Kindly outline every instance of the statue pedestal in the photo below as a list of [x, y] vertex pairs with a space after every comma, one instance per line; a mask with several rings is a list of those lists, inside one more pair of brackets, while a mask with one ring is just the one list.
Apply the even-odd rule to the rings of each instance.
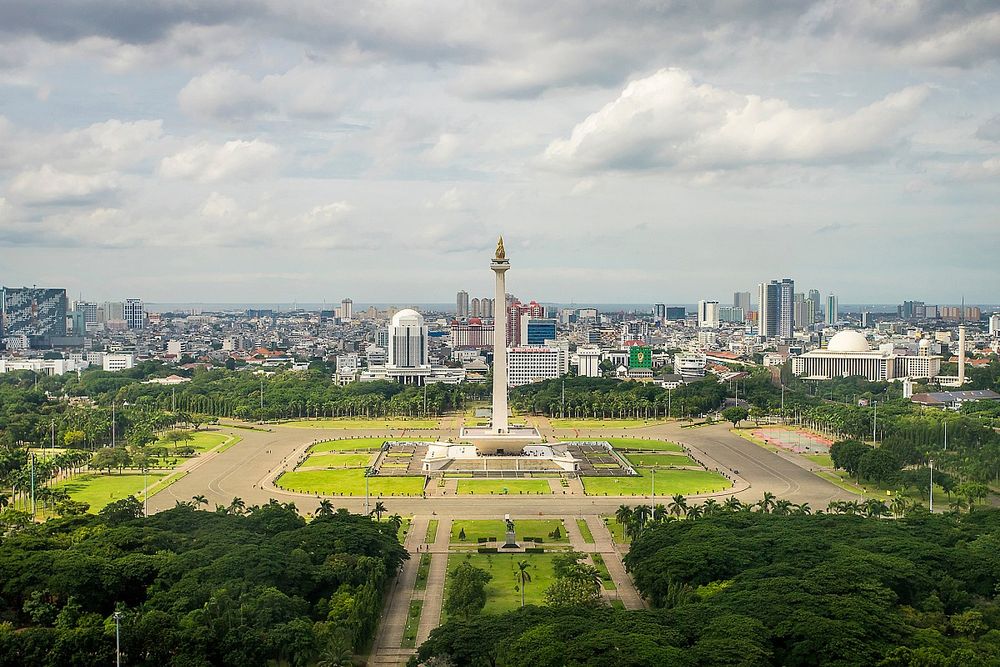
[[520, 546], [516, 543], [515, 532], [511, 530], [507, 530], [505, 538], [505, 542], [501, 548], [506, 549], [516, 549]]

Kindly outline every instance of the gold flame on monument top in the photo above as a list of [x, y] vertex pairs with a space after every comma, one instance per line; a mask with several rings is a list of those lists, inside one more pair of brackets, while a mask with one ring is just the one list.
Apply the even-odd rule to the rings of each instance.
[[498, 241], [495, 254], [495, 259], [502, 260], [506, 258], [503, 240], [502, 235], [500, 235]]

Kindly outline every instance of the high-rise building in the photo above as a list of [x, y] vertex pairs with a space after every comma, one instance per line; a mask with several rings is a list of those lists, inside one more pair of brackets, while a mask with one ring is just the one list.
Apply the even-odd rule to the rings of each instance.
[[817, 310], [820, 308], [822, 302], [821, 299], [821, 295], [820, 291], [815, 289], [811, 289], [808, 293], [808, 299], [813, 301], [814, 305]]
[[826, 300], [825, 315], [825, 323], [828, 325], [834, 325], [839, 319], [839, 311], [838, 300], [836, 296], [832, 294], [829, 294]]
[[131, 298], [124, 301], [122, 318], [127, 324], [128, 328], [133, 329], [144, 329], [146, 318], [143, 301], [136, 298]]
[[598, 346], [588, 345], [577, 347], [578, 369], [578, 375], [582, 377], [600, 377], [601, 373], [600, 369], [601, 355], [601, 351]]
[[341, 303], [341, 319], [346, 320], [353, 320], [353, 301], [349, 298], [344, 298]]
[[83, 313], [85, 324], [92, 324], [98, 322], [98, 306], [95, 302], [77, 301], [73, 303], [73, 310]]
[[493, 324], [483, 324], [481, 319], [477, 317], [472, 317], [465, 323], [454, 320], [451, 324], [451, 339], [453, 348], [479, 348], [483, 349], [492, 347], [493, 343], [494, 328]]
[[460, 318], [464, 318], [470, 316], [469, 301], [469, 295], [467, 291], [462, 290], [457, 293], [456, 305], [457, 309], [457, 316]]
[[988, 321], [989, 325], [989, 335], [996, 337], [1000, 335], [1000, 314], [995, 313], [990, 316]]
[[778, 337], [786, 339], [792, 338], [794, 327], [794, 281], [787, 278], [780, 281], [773, 280], [769, 283], [759, 283], [758, 288], [759, 313], [758, 320], [758, 336], [765, 338]]
[[742, 309], [745, 317], [749, 315], [751, 308], [751, 292], [735, 292], [734, 295], [733, 306]]
[[493, 318], [495, 315], [495, 300], [491, 298], [483, 298], [481, 301], [481, 316], [485, 318]]
[[522, 343], [531, 346], [543, 346], [546, 339], [556, 339], [556, 320], [552, 319], [529, 317], [524, 317], [521, 322], [522, 329], [520, 338]]
[[666, 308], [665, 304], [661, 303], [654, 304], [653, 312], [654, 318], [658, 321], [664, 321], [666, 313]]
[[744, 322], [746, 318], [745, 312], [741, 307], [731, 306], [719, 306], [719, 318], [720, 322], [738, 323]]
[[67, 301], [66, 289], [29, 287], [15, 288], [3, 287], [0, 308], [0, 333], [3, 337], [26, 336], [30, 344], [47, 345], [51, 337], [61, 337], [66, 335]]
[[469, 317], [482, 317], [482, 306], [481, 302], [479, 298], [474, 298], [470, 300], [469, 313]]
[[867, 311], [863, 311], [861, 314], [861, 324], [862, 328], [870, 328], [872, 323], [871, 313]]
[[558, 378], [560, 374], [560, 351], [554, 348], [538, 347], [516, 347], [508, 350], [507, 354], [508, 364], [508, 387], [514, 387], [549, 379]]
[[403, 309], [394, 315], [388, 328], [388, 354], [387, 367], [394, 369], [415, 369], [429, 366], [428, 355], [428, 329], [421, 314], [411, 309]]
[[804, 293], [796, 293], [794, 298], [793, 313], [794, 326], [797, 328], [805, 328], [813, 325], [815, 321], [815, 303], [812, 299], [806, 298]]
[[717, 328], [719, 325], [719, 302], [702, 300], [698, 304], [698, 324], [699, 328]]
[[522, 318], [532, 317], [541, 318], [544, 316], [544, 310], [542, 306], [533, 300], [527, 306], [516, 300], [512, 302], [507, 310], [506, 327], [507, 343], [508, 347], [515, 347], [521, 345], [524, 341], [521, 340], [522, 330]]
[[665, 310], [665, 320], [684, 320], [686, 317], [686, 307], [667, 307]]

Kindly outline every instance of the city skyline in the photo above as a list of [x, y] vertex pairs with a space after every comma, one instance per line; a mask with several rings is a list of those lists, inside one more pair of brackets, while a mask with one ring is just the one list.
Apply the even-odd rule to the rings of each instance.
[[[488, 293], [475, 261], [502, 230], [519, 257], [518, 291], [549, 302], [663, 302], [665, 288], [689, 303], [747, 290], [777, 274], [836, 293], [844, 304], [922, 298], [929, 302], [990, 302], [1000, 290], [994, 257], [1000, 238], [997, 220], [1000, 126], [995, 25], [999, 15], [991, 5], [914, 5], [904, 12], [879, 12], [867, 3], [740, 6], [707, 3], [696, 13], [677, 5], [594, 8], [492, 4], [381, 9], [360, 3], [343, 12], [304, 2], [297, 12], [276, 12], [264, 2], [234, 5], [107, 4], [99, 0], [85, 6], [56, 3], [43, 13], [15, 3], [0, 10], [0, 40], [9, 56], [0, 61], [0, 246], [4, 284], [62, 285], [95, 301], [114, 297], [123, 285], [150, 301], [320, 301], [352, 293], [367, 301], [450, 301], [457, 289]], [[926, 281], [930, 266], [948, 279]]]

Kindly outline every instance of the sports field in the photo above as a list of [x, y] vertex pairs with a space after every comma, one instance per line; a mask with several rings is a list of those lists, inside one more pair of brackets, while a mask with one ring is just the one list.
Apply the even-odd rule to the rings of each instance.
[[297, 428], [324, 429], [431, 429], [438, 427], [438, 420], [420, 419], [402, 419], [398, 418], [382, 419], [362, 419], [350, 418], [338, 419], [295, 420], [281, 423], [281, 426]]
[[[65, 482], [56, 485], [66, 490], [73, 500], [89, 503], [91, 512], [97, 512], [109, 503], [134, 495], [141, 494], [144, 489], [144, 476], [140, 474], [86, 474], [76, 476]], [[151, 488], [157, 480], [165, 477], [167, 473], [155, 473], [151, 472], [145, 478]]]
[[[455, 520], [452, 525], [451, 536], [451, 542], [455, 544], [476, 544], [479, 538], [495, 538], [502, 543], [506, 534], [506, 523], [502, 520]], [[526, 520], [515, 520], [515, 535], [517, 540], [522, 540], [525, 536], [542, 538], [543, 544], [568, 542], [565, 527], [562, 521], [558, 519], [530, 519]], [[548, 536], [558, 527], [560, 532], [560, 538], [552, 538]], [[464, 529], [465, 539], [461, 540], [460, 535]]]
[[[687, 470], [666, 469], [655, 472], [655, 495], [670, 496], [675, 494], [690, 495], [720, 491], [730, 487], [731, 483], [718, 473], [702, 470]], [[632, 496], [651, 496], [651, 468], [638, 468], [636, 477], [581, 477], [585, 491], [589, 495]]]
[[790, 428], [786, 429], [780, 428], [761, 428], [753, 431], [753, 436], [770, 445], [801, 454], [827, 454], [833, 441], [804, 430]]
[[[517, 571], [518, 561], [527, 561], [530, 565], [527, 571], [532, 580], [524, 586], [525, 604], [543, 605], [545, 601], [545, 591], [555, 580], [553, 571], [552, 560], [557, 554], [546, 553], [540, 554], [476, 554], [452, 554], [448, 559], [448, 568], [449, 572], [460, 565], [467, 557], [472, 565], [488, 572], [492, 577], [486, 588], [486, 604], [483, 612], [494, 614], [509, 611], [520, 607], [521, 601]], [[445, 585], [445, 596], [448, 592], [448, 581]]]
[[[285, 473], [276, 481], [277, 486], [287, 490], [305, 493], [328, 495], [365, 496], [365, 470], [360, 468], [339, 470], [295, 471]], [[403, 496], [422, 495], [424, 484], [424, 477], [406, 477], [374, 476], [369, 478], [369, 495], [374, 496]]]

